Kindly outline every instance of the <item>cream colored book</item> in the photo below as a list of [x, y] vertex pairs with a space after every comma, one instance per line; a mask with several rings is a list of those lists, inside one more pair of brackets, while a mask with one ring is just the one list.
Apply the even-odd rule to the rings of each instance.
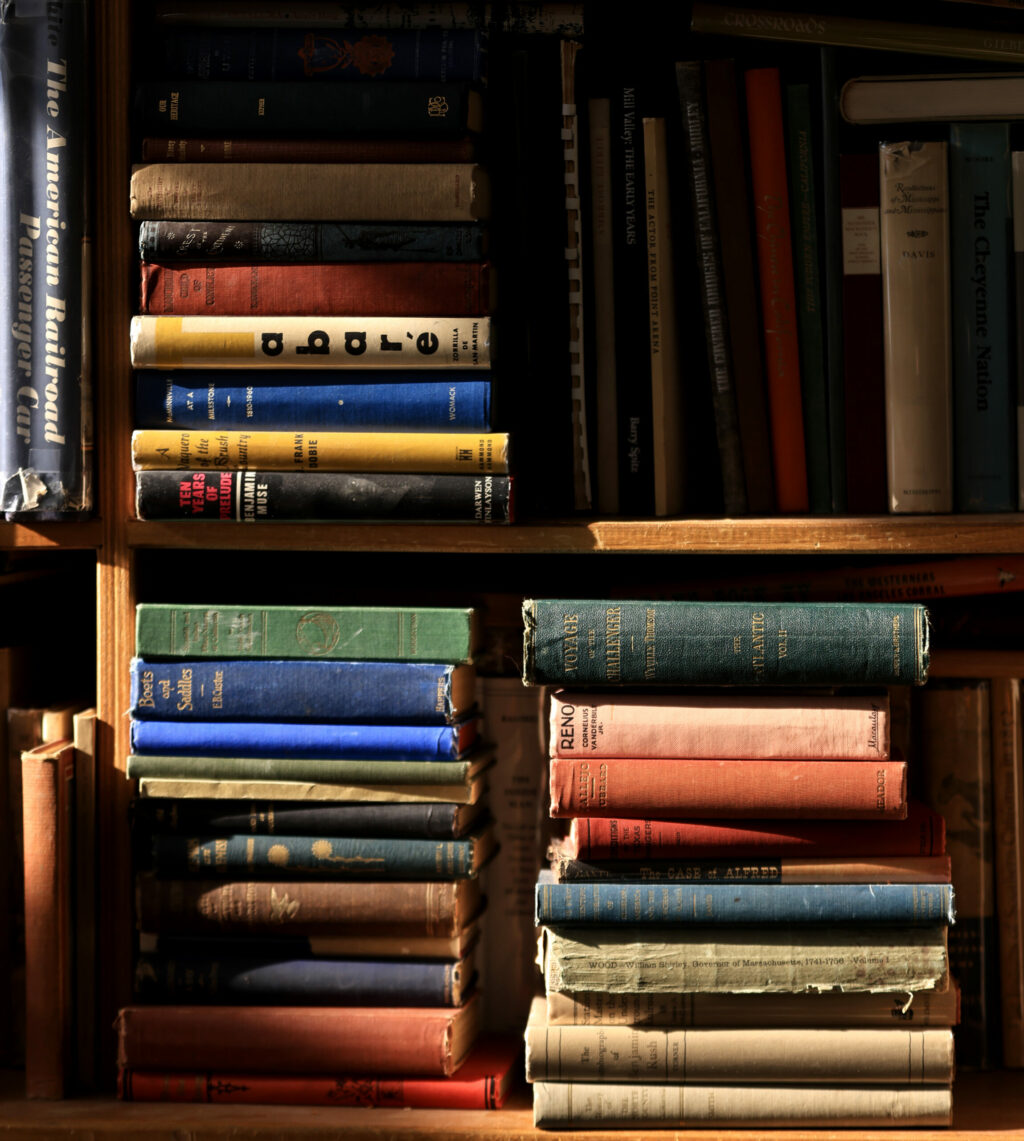
[[177, 219], [216, 220], [275, 219], [281, 221], [391, 221], [446, 222], [483, 220], [489, 216], [490, 190], [486, 173], [474, 163], [148, 163], [134, 166], [131, 177], [130, 206], [132, 218], [147, 220]]
[[880, 148], [881, 262], [883, 288], [886, 437], [889, 510], [894, 513], [948, 513], [953, 507], [952, 395], [952, 356], [950, 295], [949, 206], [946, 142], [883, 142]]
[[480, 776], [463, 785], [442, 784], [428, 785], [354, 784], [289, 781], [219, 780], [153, 778], [141, 778], [138, 783], [138, 796], [157, 798], [174, 797], [249, 800], [280, 800], [308, 802], [413, 803], [441, 802], [467, 804], [476, 804], [486, 788], [485, 778]]

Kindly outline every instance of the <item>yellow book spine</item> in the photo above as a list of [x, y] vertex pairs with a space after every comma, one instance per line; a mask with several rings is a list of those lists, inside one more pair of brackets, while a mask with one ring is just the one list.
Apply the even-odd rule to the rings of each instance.
[[132, 454], [134, 470], [220, 470], [402, 472], [463, 474], [508, 472], [509, 436], [504, 433], [434, 433], [394, 432], [240, 431], [200, 432], [181, 430], [145, 429], [132, 433]]

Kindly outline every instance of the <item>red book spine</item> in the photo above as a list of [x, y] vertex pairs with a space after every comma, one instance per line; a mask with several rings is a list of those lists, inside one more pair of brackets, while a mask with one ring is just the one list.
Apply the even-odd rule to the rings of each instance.
[[713, 817], [754, 817], [850, 819], [902, 819], [906, 814], [906, 763], [899, 761], [831, 761], [664, 759], [554, 760], [550, 761], [551, 817], [642, 815]]
[[309, 162], [450, 163], [473, 162], [477, 155], [472, 139], [437, 140], [409, 139], [233, 139], [144, 137], [141, 146], [141, 162], [262, 162], [305, 163]]
[[809, 510], [793, 262], [780, 80], [778, 68], [759, 68], [745, 72], [751, 173], [757, 244], [774, 469], [778, 507], [781, 512], [803, 512]]
[[567, 856], [584, 860], [692, 858], [758, 858], [770, 854], [781, 857], [790, 856], [820, 857], [874, 855], [909, 856], [935, 856], [945, 853], [945, 824], [943, 816], [917, 801], [910, 801], [906, 818], [898, 821], [750, 821], [742, 824], [729, 820], [692, 820], [613, 818], [574, 818], [565, 847]]
[[396, 316], [476, 316], [490, 314], [490, 275], [488, 263], [430, 262], [223, 265], [206, 263], [166, 264], [142, 263], [140, 313], [151, 315]]
[[230, 1059], [240, 1072], [297, 1074], [338, 1071], [372, 1075], [447, 1076], [455, 1069], [470, 1046], [479, 1015], [478, 999], [472, 999], [459, 1009], [356, 1007], [137, 1006], [122, 1009], [118, 1016], [118, 1066], [134, 1069], [172, 1069], [185, 1062], [199, 1070], [207, 1070]]

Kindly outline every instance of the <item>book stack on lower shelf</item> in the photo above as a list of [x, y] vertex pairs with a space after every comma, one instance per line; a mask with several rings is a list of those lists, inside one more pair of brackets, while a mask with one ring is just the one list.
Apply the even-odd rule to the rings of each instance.
[[[887, 685], [924, 680], [927, 667], [926, 616], [920, 606], [727, 604], [544, 600], [526, 603], [525, 680], [602, 687], [555, 690], [550, 706], [551, 816], [572, 821], [568, 838], [554, 846], [552, 868], [541, 873], [535, 897], [547, 998], [535, 1003], [527, 1033], [527, 1079], [533, 1083], [535, 1123], [550, 1128], [709, 1124], [808, 1127], [948, 1124], [951, 1112], [955, 999], [948, 972], [947, 927], [955, 915], [941, 816], [906, 798], [906, 763], [890, 756]], [[625, 686], [646, 682], [658, 688], [626, 693]], [[677, 687], [732, 684], [729, 691]]]
[[[481, 782], [491, 754], [476, 742], [473, 612], [358, 607], [315, 610], [287, 607], [236, 609], [141, 604], [133, 673], [131, 777], [140, 778], [135, 823], [139, 949], [135, 978], [137, 1002], [118, 1016], [122, 1096], [144, 1099], [451, 1105], [496, 1105], [514, 1055], [505, 1041], [476, 1042], [482, 1023], [482, 999], [476, 990], [477, 921], [484, 905], [478, 873], [495, 848]], [[448, 1080], [469, 1062], [473, 1079], [461, 1093]]]
[[297, 25], [239, 28], [206, 25], [160, 28], [158, 73], [137, 86], [144, 161], [132, 171], [132, 213], [141, 223], [141, 308], [132, 325], [132, 359], [137, 375], [134, 460], [139, 518], [257, 521], [334, 519], [509, 522], [511, 493], [507, 435], [492, 432], [491, 330], [495, 280], [487, 256], [488, 178], [476, 161], [483, 112], [479, 89], [487, 59], [484, 33], [477, 28], [365, 29], [334, 35]]

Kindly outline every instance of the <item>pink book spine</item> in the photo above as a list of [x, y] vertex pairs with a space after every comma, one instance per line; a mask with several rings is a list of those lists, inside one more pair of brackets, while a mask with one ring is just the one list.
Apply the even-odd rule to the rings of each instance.
[[900, 819], [906, 815], [906, 762], [837, 761], [824, 765], [817, 761], [768, 760], [630, 759], [599, 760], [550, 760], [551, 817], [643, 815], [709, 817], [871, 819]]
[[627, 695], [604, 696], [594, 692], [559, 691], [553, 696], [550, 709], [550, 755], [560, 758], [665, 758], [669, 757], [743, 759], [889, 760], [889, 709], [887, 697], [850, 697], [818, 696], [787, 699], [754, 696], [741, 698]]

